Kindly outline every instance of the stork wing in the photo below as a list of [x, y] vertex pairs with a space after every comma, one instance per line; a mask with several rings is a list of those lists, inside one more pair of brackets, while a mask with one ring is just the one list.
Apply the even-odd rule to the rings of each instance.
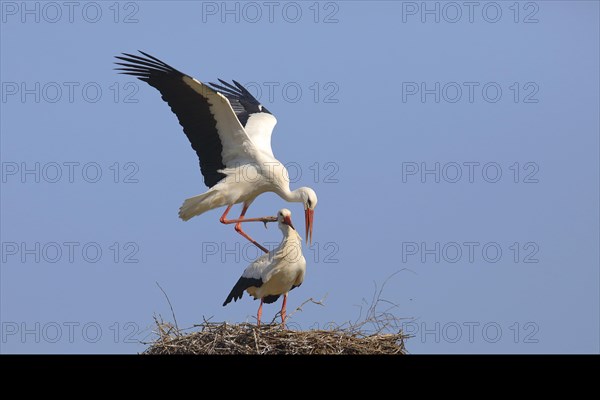
[[271, 146], [271, 138], [273, 129], [277, 122], [276, 118], [243, 86], [239, 83], [233, 80], [233, 85], [223, 80], [219, 79], [220, 85], [212, 82], [208, 84], [218, 92], [224, 95], [229, 101], [239, 121], [244, 127], [247, 134], [259, 150], [274, 158]]
[[256, 149], [237, 117], [228, 99], [208, 86], [148, 54], [140, 51], [145, 57], [124, 53], [116, 57], [126, 63], [116, 63], [124, 68], [115, 68], [123, 74], [135, 76], [160, 91], [163, 100], [167, 102], [176, 116], [198, 157], [205, 184], [211, 188], [226, 176], [218, 170], [228, 167], [234, 167], [253, 158], [253, 153]]
[[272, 268], [272, 260], [270, 260], [269, 253], [262, 255], [245, 269], [242, 275], [234, 286], [223, 304], [223, 307], [232, 301], [236, 301], [241, 298], [245, 290], [251, 287], [261, 287], [265, 281], [263, 274], [265, 270]]
[[233, 300], [234, 301], [241, 299], [245, 290], [251, 287], [260, 287], [263, 283], [261, 279], [248, 278], [241, 276], [230, 292], [223, 304], [224, 307]]

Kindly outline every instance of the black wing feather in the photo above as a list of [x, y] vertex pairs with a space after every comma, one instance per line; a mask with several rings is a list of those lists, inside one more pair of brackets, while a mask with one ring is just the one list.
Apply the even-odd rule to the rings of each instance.
[[[264, 284], [261, 279], [241, 277], [235, 285], [228, 296], [223, 305], [224, 306], [232, 301], [236, 301], [241, 298], [245, 290], [251, 287], [260, 287]], [[269, 304], [273, 303], [277, 301], [281, 295], [269, 295], [262, 298], [264, 303]], [[290, 291], [297, 287], [301, 286], [302, 283], [291, 287]]]
[[116, 58], [126, 63], [116, 62], [121, 68], [116, 68], [120, 73], [137, 77], [160, 91], [163, 100], [167, 102], [178, 118], [179, 122], [183, 129], [198, 157], [205, 184], [209, 187], [213, 186], [226, 176], [218, 170], [225, 168], [222, 158], [222, 144], [216, 126], [217, 122], [210, 110], [210, 105], [205, 97], [195, 91], [183, 81], [185, 74], [149, 54], [139, 51], [145, 57], [124, 53]]
[[217, 91], [225, 96], [229, 101], [240, 123], [245, 127], [250, 114], [263, 112], [271, 114], [244, 86], [233, 80], [234, 85], [231, 84], [221, 79], [218, 79], [221, 84], [209, 83], [210, 86]]
[[236, 301], [241, 298], [245, 290], [253, 286], [259, 288], [264, 284], [261, 279], [241, 277], [234, 286], [223, 304], [224, 307], [233, 300]]

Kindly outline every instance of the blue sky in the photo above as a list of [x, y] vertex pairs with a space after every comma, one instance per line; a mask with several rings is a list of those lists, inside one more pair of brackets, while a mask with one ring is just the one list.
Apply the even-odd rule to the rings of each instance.
[[[170, 309], [156, 282], [168, 293], [180, 327], [190, 327], [206, 318], [215, 321], [252, 321], [258, 304], [245, 298], [224, 308], [222, 302], [244, 268], [259, 254], [228, 226], [219, 224], [220, 209], [183, 223], [176, 216], [182, 200], [205, 191], [196, 158], [174, 116], [155, 89], [113, 71], [113, 55], [142, 49], [200, 80], [235, 79], [247, 85], [279, 119], [272, 139], [275, 155], [289, 166], [293, 188], [308, 185], [318, 193], [313, 247], [304, 249], [308, 263], [305, 283], [289, 295], [289, 310], [310, 298], [325, 299], [325, 306], [307, 305], [290, 322], [303, 329], [358, 319], [361, 306], [390, 275], [382, 297], [398, 306], [393, 312], [415, 336], [406, 343], [411, 353], [599, 353], [599, 327], [599, 3], [594, 1], [477, 2], [471, 7], [459, 2], [283, 2], [266, 3], [166, 1], [45, 3], [1, 1], [1, 236], [0, 353], [129, 353], [143, 351], [151, 335], [154, 315], [172, 321]], [[248, 216], [271, 215], [286, 205], [298, 225], [302, 226], [302, 207], [266, 193], [254, 202]], [[250, 224], [246, 230], [264, 244], [280, 241], [279, 230]], [[265, 306], [264, 318], [269, 321], [281, 305]]]

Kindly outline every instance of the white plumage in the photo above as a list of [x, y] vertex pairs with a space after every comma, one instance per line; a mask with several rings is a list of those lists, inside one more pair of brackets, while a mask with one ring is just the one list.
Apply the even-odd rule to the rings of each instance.
[[274, 303], [282, 294], [284, 298], [281, 312], [282, 318], [282, 323], [285, 327], [287, 293], [303, 283], [306, 269], [306, 261], [302, 253], [302, 240], [294, 228], [291, 219], [291, 212], [285, 208], [278, 212], [277, 219], [278, 225], [284, 236], [279, 246], [272, 251], [261, 256], [246, 268], [242, 275], [229, 294], [223, 305], [224, 306], [233, 300], [236, 301], [242, 297], [244, 291], [261, 301], [257, 315], [258, 325], [260, 325], [263, 303]]
[[[205, 184], [210, 188], [206, 193], [186, 199], [178, 213], [181, 219], [188, 220], [209, 210], [224, 206], [228, 206], [219, 220], [225, 224], [235, 224], [235, 230], [263, 250], [268, 251], [244, 232], [241, 227], [242, 222], [262, 221], [267, 222], [268, 218], [245, 218], [246, 211], [255, 198], [264, 192], [274, 192], [286, 201], [303, 203], [305, 211], [306, 241], [312, 241], [313, 214], [318, 200], [312, 188], [304, 187], [291, 191], [289, 187], [289, 175], [284, 165], [274, 157], [271, 145], [271, 134], [278, 120], [245, 88], [234, 80], [235, 86], [219, 79], [221, 84], [211, 83], [207, 85], [175, 69], [147, 53], [139, 52], [146, 57], [129, 54], [116, 57], [127, 63], [116, 63], [125, 68], [118, 68], [122, 73], [135, 76], [159, 90], [163, 98], [175, 113], [200, 161], [200, 165]], [[238, 219], [227, 220], [227, 216], [232, 206], [243, 202], [242, 211]]]

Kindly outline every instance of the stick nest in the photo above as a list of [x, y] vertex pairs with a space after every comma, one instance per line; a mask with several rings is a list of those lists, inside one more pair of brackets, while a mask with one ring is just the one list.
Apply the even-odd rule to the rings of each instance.
[[[379, 289], [375, 283], [374, 293], [370, 301], [363, 299], [363, 304], [359, 306], [360, 312], [357, 320], [339, 325], [330, 322], [325, 329], [315, 329], [303, 330], [293, 323], [287, 323], [295, 329], [282, 329], [281, 325], [274, 322], [280, 316], [276, 315], [270, 324], [264, 324], [260, 327], [249, 323], [230, 324], [223, 322], [218, 323], [205, 320], [202, 324], [194, 325], [190, 334], [187, 329], [180, 330], [171, 304], [163, 289], [171, 310], [174, 323], [165, 322], [160, 318], [155, 317], [157, 339], [150, 343], [144, 354], [190, 354], [201, 355], [256, 354], [288, 354], [292, 355], [325, 354], [329, 355], [386, 354], [406, 354], [405, 342], [410, 336], [404, 334], [401, 329], [403, 319], [396, 316], [393, 312], [399, 306], [381, 298], [386, 283], [399, 271], [387, 278]], [[288, 316], [288, 321], [308, 303], [324, 306], [323, 301], [316, 301], [310, 297]]]
[[185, 354], [208, 355], [247, 354], [357, 354], [405, 354], [404, 341], [406, 337], [402, 332], [386, 334], [379, 333], [368, 335], [362, 333], [354, 327], [336, 327], [326, 330], [313, 330], [301, 331], [282, 329], [279, 323], [259, 326], [247, 323], [235, 324], [206, 322], [196, 326], [200, 330], [183, 335], [168, 323], [157, 323], [158, 329], [158, 338], [143, 354]]

